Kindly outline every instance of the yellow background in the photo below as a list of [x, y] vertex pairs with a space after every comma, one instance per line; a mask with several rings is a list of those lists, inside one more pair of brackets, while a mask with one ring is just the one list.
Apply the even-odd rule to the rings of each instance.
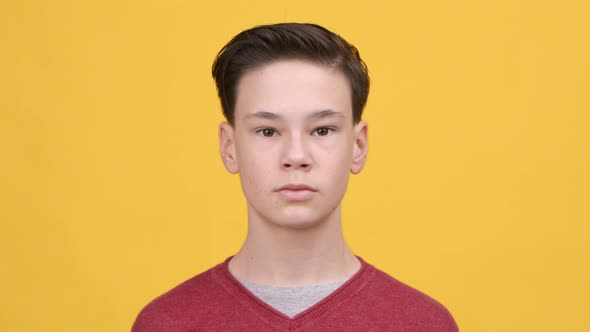
[[334, 30], [357, 46], [369, 67], [373, 83], [365, 118], [369, 122], [370, 152], [366, 169], [352, 180], [344, 205], [344, 233], [355, 253], [399, 279], [431, 295], [449, 308], [463, 331], [590, 331], [590, 209], [590, 6], [588, 1], [469, 1], [143, 1], [20, 1], [4, 1], [0, 6], [0, 205], [0, 326], [3, 331], [128, 331], [139, 310], [152, 298], [236, 252], [245, 236], [245, 206], [238, 179], [224, 170], [217, 152], [217, 126], [222, 117], [209, 69], [216, 53], [235, 33], [255, 25], [285, 21], [316, 22]]

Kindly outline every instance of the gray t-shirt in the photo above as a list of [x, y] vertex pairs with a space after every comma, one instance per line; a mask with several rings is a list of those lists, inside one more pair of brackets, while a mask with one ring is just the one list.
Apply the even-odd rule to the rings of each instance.
[[312, 285], [292, 287], [278, 287], [266, 285], [260, 285], [243, 281], [240, 281], [247, 289], [257, 297], [272, 307], [291, 318], [316, 304], [329, 295], [348, 280], [341, 280], [335, 282]]

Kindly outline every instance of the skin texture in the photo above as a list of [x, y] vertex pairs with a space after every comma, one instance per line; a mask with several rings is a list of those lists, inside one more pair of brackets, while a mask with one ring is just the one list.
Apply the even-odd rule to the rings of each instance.
[[346, 76], [338, 70], [328, 66], [297, 60], [281, 60], [247, 72], [239, 81], [235, 112], [235, 123], [233, 127], [223, 122], [219, 128], [220, 152], [225, 166], [230, 173], [239, 173], [248, 208], [248, 235], [242, 248], [230, 263], [230, 270], [237, 277], [254, 283], [278, 285], [297, 285], [324, 282], [342, 279], [354, 274], [360, 265], [345, 243], [341, 231], [341, 202], [346, 190], [350, 173], [356, 174], [362, 170], [367, 156], [367, 124], [363, 121], [353, 125], [350, 87]]

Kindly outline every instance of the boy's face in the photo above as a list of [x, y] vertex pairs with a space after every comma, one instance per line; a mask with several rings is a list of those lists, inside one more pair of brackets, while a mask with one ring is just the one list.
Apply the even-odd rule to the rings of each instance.
[[233, 173], [239, 172], [243, 191], [247, 199], [249, 217], [285, 227], [296, 228], [310, 227], [340, 212], [340, 204], [347, 188], [349, 172], [358, 173], [363, 167], [367, 152], [367, 127], [364, 120], [353, 126], [350, 87], [346, 76], [338, 70], [330, 67], [299, 60], [283, 60], [246, 72], [239, 82], [235, 110], [235, 123], [233, 128], [226, 123], [221, 124], [219, 132], [222, 158], [227, 169]]

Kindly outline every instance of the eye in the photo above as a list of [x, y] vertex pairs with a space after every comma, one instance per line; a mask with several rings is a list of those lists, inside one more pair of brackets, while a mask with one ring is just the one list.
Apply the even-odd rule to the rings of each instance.
[[325, 127], [320, 127], [322, 128], [318, 128], [313, 131], [313, 135], [318, 136], [327, 136], [333, 129]]
[[256, 131], [258, 133], [262, 135], [263, 136], [268, 137], [272, 137], [276, 135], [278, 135], [277, 134], [276, 130], [269, 128], [264, 128]]

